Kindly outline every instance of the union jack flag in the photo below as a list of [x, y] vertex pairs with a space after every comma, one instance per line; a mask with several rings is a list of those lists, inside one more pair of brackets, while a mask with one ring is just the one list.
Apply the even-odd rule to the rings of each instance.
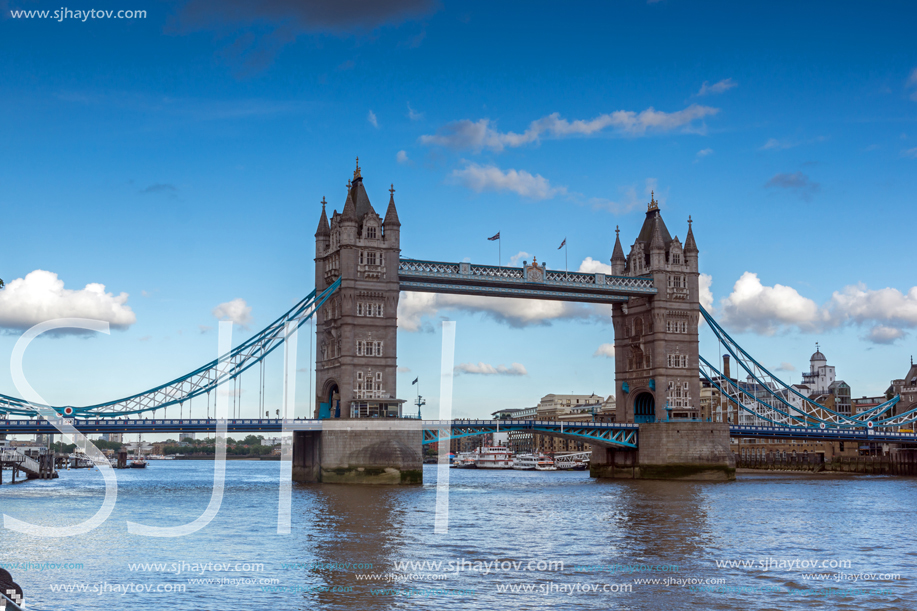
[[488, 238], [489, 241], [499, 240], [500, 238], [500, 232], [497, 233], [497, 234], [492, 237]]

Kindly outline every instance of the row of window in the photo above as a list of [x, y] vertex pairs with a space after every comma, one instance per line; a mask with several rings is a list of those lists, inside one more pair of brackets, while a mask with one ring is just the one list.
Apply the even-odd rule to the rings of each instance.
[[356, 345], [356, 350], [357, 356], [383, 356], [383, 341], [377, 341], [357, 340]]
[[688, 382], [676, 382], [670, 381], [668, 384], [667, 398], [668, 398], [669, 407], [678, 408], [691, 407], [690, 395]]
[[667, 364], [669, 368], [688, 368], [688, 362], [687, 355], [675, 354], [670, 354], [667, 358]]
[[666, 320], [666, 331], [670, 333], [688, 333], [688, 325], [687, 321], [680, 321]]
[[686, 279], [684, 275], [670, 274], [668, 277], [668, 288], [687, 288]]
[[378, 317], [382, 317], [384, 309], [382, 303], [361, 302], [357, 302], [356, 313], [357, 316]]
[[384, 392], [382, 378], [382, 372], [377, 372], [374, 374], [370, 372], [357, 371], [356, 376], [355, 399], [384, 398]]
[[381, 252], [371, 251], [361, 251], [359, 253], [359, 264], [374, 265], [383, 265], [383, 256]]

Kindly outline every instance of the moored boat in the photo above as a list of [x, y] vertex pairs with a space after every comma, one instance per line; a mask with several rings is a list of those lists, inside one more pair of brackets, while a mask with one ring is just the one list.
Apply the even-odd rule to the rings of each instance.
[[483, 469], [509, 469], [513, 468], [513, 454], [508, 448], [500, 446], [486, 446], [478, 449], [474, 457], [474, 463], [476, 468]]

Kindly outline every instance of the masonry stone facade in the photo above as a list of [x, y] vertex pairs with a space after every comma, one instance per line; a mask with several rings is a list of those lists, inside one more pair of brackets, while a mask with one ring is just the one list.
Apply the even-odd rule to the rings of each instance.
[[658, 293], [647, 297], [631, 297], [627, 303], [613, 305], [613, 322], [615, 334], [615, 353], [617, 422], [655, 422], [667, 420], [667, 406], [673, 418], [698, 418], [700, 405], [698, 342], [699, 291], [698, 254], [690, 219], [685, 244], [669, 233], [655, 199], [651, 197], [641, 230], [626, 258], [618, 234], [611, 259], [612, 274], [622, 276], [651, 276]]
[[397, 310], [400, 291], [398, 276], [400, 252], [400, 225], [394, 201], [394, 188], [390, 189], [390, 198], [384, 218], [375, 213], [364, 186], [358, 162], [352, 181], [347, 182], [347, 194], [342, 213], [335, 211], [328, 220], [323, 199], [321, 215], [316, 233], [315, 272], [316, 292], [321, 292], [340, 277], [341, 286], [318, 311], [316, 329], [316, 418], [398, 417], [403, 401], [396, 399]]

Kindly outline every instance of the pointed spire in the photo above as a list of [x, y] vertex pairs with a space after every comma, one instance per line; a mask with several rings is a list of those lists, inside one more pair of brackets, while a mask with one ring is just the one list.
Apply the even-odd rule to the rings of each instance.
[[359, 179], [362, 179], [361, 173], [361, 169], [359, 165], [359, 158], [357, 155], [356, 160], [356, 166], [353, 177], [353, 180], [356, 181]]
[[356, 223], [357, 219], [354, 202], [351, 195], [352, 191], [349, 187], [348, 189], [347, 196], [343, 210], [342, 215], [342, 221], [352, 221]]
[[689, 214], [688, 225], [689, 223], [689, 228], [684, 248], [685, 252], [697, 253], [698, 251], [693, 232], [692, 220]]
[[622, 261], [620, 262], [625, 262], [626, 260], [620, 240], [619, 233], [619, 227], [616, 227], [616, 239], [611, 260], [613, 262]]
[[400, 227], [400, 221], [398, 217], [394, 200], [394, 194], [395, 190], [392, 183], [390, 190], [390, 200], [385, 215], [383, 223], [384, 226], [396, 226]]
[[325, 208], [327, 202], [323, 196], [322, 205], [322, 210], [318, 227], [315, 236], [316, 237], [330, 236], [330, 228]]
[[650, 244], [650, 251], [654, 251], [656, 250], [661, 251], [665, 251], [665, 244], [660, 230], [660, 226], [658, 222], [655, 222], [652, 237]]

